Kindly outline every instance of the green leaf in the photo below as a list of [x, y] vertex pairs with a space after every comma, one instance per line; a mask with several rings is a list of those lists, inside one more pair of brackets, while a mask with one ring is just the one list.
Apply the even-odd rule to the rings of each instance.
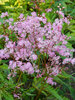
[[72, 44], [68, 42], [66, 45], [69, 49], [73, 49]]
[[63, 96], [63, 100], [70, 100], [68, 98], [64, 97]]
[[31, 96], [36, 96], [36, 94], [33, 94], [26, 92], [26, 95]]
[[[62, 71], [62, 73], [61, 77], [70, 78], [73, 76], [68, 74], [64, 71]], [[59, 76], [60, 76], [60, 75], [59, 74]]]
[[44, 89], [46, 91], [50, 94], [51, 94], [59, 100], [63, 100], [63, 99], [53, 87], [49, 85], [46, 85]]
[[4, 81], [4, 78], [2, 74], [0, 72], [0, 80]]
[[75, 89], [74, 89], [71, 87], [69, 87], [70, 92], [73, 99], [74, 100], [75, 100]]
[[75, 82], [75, 77], [71, 76], [71, 77]]
[[2, 96], [1, 95], [2, 95], [2, 91], [0, 90], [0, 100], [2, 100]]
[[10, 61], [8, 60], [0, 60], [0, 64], [6, 63]]
[[1, 18], [0, 17], [0, 22], [3, 23], [3, 19]]
[[69, 43], [73, 45], [74, 43], [75, 45], [75, 32], [70, 34], [69, 32], [67, 35], [68, 37], [72, 37], [68, 40]]
[[3, 100], [14, 100], [13, 96], [11, 94], [4, 90], [2, 94], [3, 95], [5, 99]]
[[4, 64], [0, 66], [0, 68], [4, 69], [8, 69], [8, 65], [6, 64]]
[[[75, 91], [70, 85], [63, 81], [58, 77], [53, 78], [59, 83], [66, 86], [69, 90], [73, 99], [75, 98]], [[71, 77], [71, 76], [65, 73], [63, 74], [67, 76], [66, 77], [72, 78]]]
[[46, 38], [47, 37], [43, 36], [43, 40], [46, 40]]
[[5, 6], [10, 6], [10, 2], [5, 2]]
[[64, 2], [68, 3], [72, 3], [72, 1], [70, 0], [64, 0]]

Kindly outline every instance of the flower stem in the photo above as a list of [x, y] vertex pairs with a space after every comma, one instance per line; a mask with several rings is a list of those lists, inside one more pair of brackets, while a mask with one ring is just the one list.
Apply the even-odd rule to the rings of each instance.
[[17, 82], [18, 84], [20, 80], [22, 75], [22, 71]]
[[36, 100], [38, 100], [39, 95], [40, 97], [41, 92], [43, 89], [45, 83], [45, 81], [43, 85], [38, 93], [38, 94], [35, 99]]

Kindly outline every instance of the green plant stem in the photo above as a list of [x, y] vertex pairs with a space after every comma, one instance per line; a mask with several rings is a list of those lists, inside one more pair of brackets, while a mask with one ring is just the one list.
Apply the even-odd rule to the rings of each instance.
[[[18, 84], [21, 78], [22, 74], [22, 71], [17, 82], [17, 84]], [[15, 88], [14, 90], [15, 92], [17, 88]], [[22, 84], [17, 85], [20, 86]]]
[[18, 84], [20, 80], [22, 75], [22, 71], [17, 82]]
[[39, 92], [38, 93], [38, 94], [35, 99], [36, 100], [38, 100], [38, 98], [40, 95], [42, 90], [43, 90], [45, 83], [45, 81]]
[[38, 100], [38, 96], [39, 97], [41, 93], [44, 88], [44, 86], [46, 83], [47, 78], [48, 79], [48, 75], [46, 80], [44, 78], [44, 83], [39, 91], [37, 96], [36, 96], [35, 100]]

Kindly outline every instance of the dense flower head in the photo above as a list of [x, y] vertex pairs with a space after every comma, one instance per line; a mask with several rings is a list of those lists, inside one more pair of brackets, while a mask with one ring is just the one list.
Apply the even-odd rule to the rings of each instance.
[[3, 18], [7, 16], [8, 16], [8, 12], [3, 13], [1, 14], [1, 18]]
[[[5, 37], [5, 44], [4, 49], [1, 49], [0, 52], [0, 59], [7, 59], [11, 58], [11, 60], [9, 62], [9, 68], [13, 70], [20, 70], [29, 74], [37, 73], [37, 77], [41, 77], [45, 75], [45, 73], [46, 71], [49, 76], [46, 83], [52, 84], [52, 85], [57, 83], [53, 82], [53, 78], [51, 78], [51, 76], [55, 76], [61, 73], [62, 67], [61, 63], [60, 62], [61, 56], [66, 57], [62, 62], [63, 66], [65, 66], [65, 64], [71, 62], [73, 64], [75, 64], [75, 59], [72, 59], [72, 57], [71, 50], [66, 46], [68, 38], [68, 37], [61, 33], [62, 29], [63, 22], [64, 23], [70, 24], [67, 18], [62, 15], [62, 14], [64, 13], [58, 12], [60, 14], [65, 18], [55, 19], [55, 20], [53, 24], [52, 25], [49, 21], [48, 23], [47, 20], [45, 16], [45, 14], [42, 14], [41, 18], [40, 16], [39, 18], [35, 12], [33, 12], [32, 11], [31, 16], [27, 16], [25, 19], [23, 14], [20, 14], [19, 18], [20, 19], [15, 22], [14, 21], [14, 25], [12, 24], [13, 20], [11, 17], [8, 22], [9, 23], [8, 30], [9, 30], [14, 33], [15, 33], [17, 37], [17, 41], [13, 42], [14, 41], [10, 40], [8, 36], [4, 35], [0, 35], [0, 38]], [[43, 55], [46, 54], [45, 58], [44, 56], [45, 64], [43, 61], [42, 65], [42, 68], [40, 68], [38, 63], [34, 64], [35, 60], [39, 60], [40, 59], [37, 53], [39, 50], [39, 53]], [[2, 12], [1, 18], [5, 17], [3, 16], [8, 16], [8, 14], [7, 13], [3, 14]], [[48, 54], [48, 58], [46, 57]], [[48, 60], [48, 62], [45, 61]], [[42, 25], [43, 22], [43, 27]], [[37, 69], [36, 67], [37, 65]]]
[[52, 10], [52, 8], [49, 8], [44, 10], [47, 12], [51, 12]]

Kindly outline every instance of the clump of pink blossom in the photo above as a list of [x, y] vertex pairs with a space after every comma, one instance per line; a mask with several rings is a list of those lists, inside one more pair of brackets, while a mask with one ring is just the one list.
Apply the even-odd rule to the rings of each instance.
[[1, 14], [1, 18], [3, 18], [7, 16], [8, 16], [8, 12], [3, 13]]
[[52, 10], [52, 8], [49, 8], [44, 10], [47, 12], [51, 12]]
[[[18, 40], [14, 42], [8, 38], [8, 33], [6, 37], [6, 35], [0, 35], [0, 38], [4, 37], [5, 39], [5, 44], [4, 49], [0, 49], [0, 59], [10, 59], [9, 62], [9, 69], [14, 70], [19, 70], [26, 73], [31, 74], [35, 73], [37, 74], [36, 77], [42, 77], [47, 73], [49, 77], [48, 76], [47, 83], [54, 85], [52, 84], [56, 84], [53, 80], [52, 76], [55, 76], [62, 72], [62, 66], [63, 65], [64, 67], [66, 63], [70, 63], [75, 64], [75, 59], [72, 59], [72, 53], [71, 55], [72, 50], [68, 48], [67, 49], [66, 43], [67, 45], [67, 40], [69, 39], [66, 35], [62, 34], [62, 26], [64, 22], [68, 24], [69, 22], [67, 18], [63, 16], [64, 18], [55, 19], [55, 21], [51, 24], [49, 21], [48, 23], [44, 13], [42, 16], [38, 17], [36, 13], [37, 12], [33, 12], [32, 11], [31, 16], [27, 16], [25, 19], [23, 14], [20, 14], [19, 18], [20, 19], [13, 23], [12, 25], [13, 19], [10, 19], [7, 21], [4, 22], [9, 24], [8, 29], [10, 31], [16, 34], [17, 39]], [[36, 53], [39, 51], [39, 54], [44, 56], [44, 61], [39, 60], [43, 58]], [[61, 56], [66, 57], [62, 62], [62, 65], [60, 62]], [[7, 12], [5, 15], [4, 13], [0, 16], [3, 18], [4, 16], [8, 16]], [[42, 69], [39, 65], [39, 63], [42, 63]], [[42, 28], [41, 23], [41, 21], [44, 25]], [[35, 60], [38, 60], [38, 63], [35, 63]], [[48, 55], [48, 59], [45, 55], [44, 54]], [[11, 75], [8, 76], [8, 77], [9, 78]], [[45, 40], [44, 38], [45, 36]]]

